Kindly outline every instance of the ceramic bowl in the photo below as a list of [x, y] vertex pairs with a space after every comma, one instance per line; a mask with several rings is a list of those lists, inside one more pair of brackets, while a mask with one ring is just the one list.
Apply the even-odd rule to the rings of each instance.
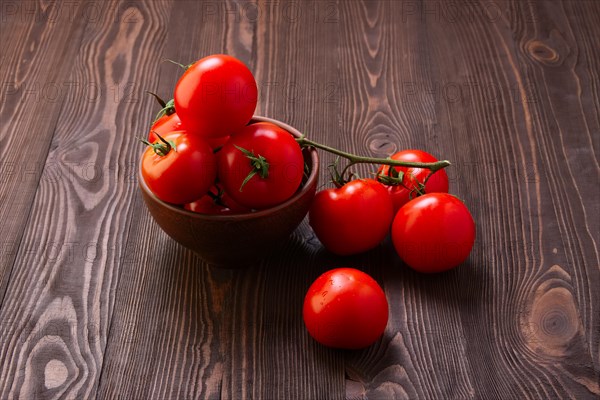
[[[245, 214], [227, 215], [212, 215], [195, 213], [178, 206], [161, 201], [151, 192], [141, 176], [141, 167], [138, 174], [139, 187], [146, 205], [156, 223], [174, 240], [198, 254], [207, 263], [217, 267], [240, 268], [254, 264], [285, 240], [295, 229], [307, 214], [316, 191], [319, 172], [319, 159], [316, 151], [311, 148], [304, 148], [303, 155], [308, 171], [298, 191], [289, 199], [283, 203], [271, 208]], [[263, 122], [270, 122], [281, 127], [296, 137], [300, 137], [301, 133], [291, 126], [270, 118], [255, 116], [250, 123]]]

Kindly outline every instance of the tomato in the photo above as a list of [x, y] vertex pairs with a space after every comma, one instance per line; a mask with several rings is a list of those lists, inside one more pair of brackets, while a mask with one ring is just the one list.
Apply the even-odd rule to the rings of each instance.
[[[404, 173], [402, 181], [402, 185], [393, 185], [387, 186], [389, 192], [393, 200], [395, 212], [410, 200], [418, 195], [416, 191], [429, 175], [430, 171], [424, 168], [419, 168], [401, 167], [397, 166], [393, 169]], [[427, 182], [424, 189], [425, 193], [447, 193], [449, 188], [448, 177], [444, 169], [435, 172]], [[394, 160], [413, 162], [434, 162], [438, 161], [435, 157], [428, 153], [420, 150], [405, 150], [393, 154], [390, 158]], [[378, 175], [385, 175], [389, 174], [390, 166], [382, 165], [378, 171]]]
[[[156, 133], [164, 137], [167, 134], [174, 131], [180, 131], [185, 130], [176, 112], [169, 115], [164, 115], [157, 120], [151, 127], [148, 137], [148, 142], [153, 143], [159, 140]], [[209, 146], [214, 149], [222, 146], [229, 138], [229, 136], [223, 136], [225, 137], [207, 138], [205, 140], [209, 145]]]
[[[281, 203], [290, 198], [298, 189], [302, 180], [304, 168], [304, 162], [301, 148], [294, 138], [290, 133], [276, 125], [266, 122], [261, 122], [247, 126], [239, 132], [233, 135], [218, 153], [218, 174], [219, 180], [227, 194], [235, 201], [241, 205], [255, 209], [265, 209]], [[245, 182], [250, 174], [254, 175]]]
[[309, 215], [310, 224], [318, 238], [327, 249], [333, 253], [340, 255], [350, 255], [360, 253], [376, 247], [388, 234], [393, 217], [393, 207], [391, 199], [385, 187], [374, 179], [361, 179], [351, 181], [340, 188], [323, 190], [317, 193], [310, 208]]
[[442, 272], [453, 268], [464, 262], [469, 255], [473, 246], [475, 238], [475, 224], [469, 211], [462, 201], [452, 195], [444, 193], [429, 193], [412, 200], [400, 208], [393, 222], [392, 229], [392, 241], [399, 256], [410, 267], [420, 272], [429, 273]]
[[[175, 131], [181, 131], [185, 130], [177, 113], [175, 113], [168, 115], [164, 115], [161, 117], [153, 124], [148, 133], [148, 142], [153, 143], [159, 139], [155, 132], [158, 132], [159, 135], [164, 136], [168, 133]], [[222, 146], [229, 139], [228, 135], [223, 137], [209, 138], [205, 138], [206, 142], [211, 147], [214, 149]]]
[[217, 149], [221, 147], [229, 140], [230, 136], [223, 136], [225, 137], [207, 138], [206, 137], [206, 141], [213, 149]]
[[[216, 160], [211, 148], [203, 139], [197, 136], [187, 134], [183, 131], [171, 132], [162, 138], [171, 144], [160, 149], [161, 154], [157, 154], [155, 148], [149, 146], [142, 156], [142, 176], [151, 191], [160, 199], [166, 202], [177, 204], [183, 204], [191, 202], [204, 196], [216, 179]], [[158, 140], [153, 146], [157, 146], [162, 142]]]
[[366, 347], [375, 342], [384, 332], [388, 319], [388, 303], [383, 291], [376, 281], [364, 272], [350, 268], [337, 268], [324, 273], [310, 286], [305, 298], [303, 308], [303, 316], [305, 324], [311, 336], [320, 343], [331, 347], [349, 349], [358, 349]]
[[251, 72], [239, 59], [226, 55], [211, 55], [200, 60], [191, 65], [177, 82], [174, 93], [174, 100], [175, 108], [185, 127], [189, 132], [206, 137], [216, 137], [229, 135], [243, 128], [250, 120], [256, 108], [258, 90], [255, 80]]
[[177, 113], [175, 113], [168, 115], [164, 115], [154, 122], [152, 126], [148, 135], [148, 140], [151, 144], [159, 140], [155, 133], [156, 132], [163, 137], [169, 133], [175, 131], [179, 131], [183, 129], [181, 122]]
[[224, 192], [216, 185], [209, 190], [208, 194], [196, 201], [184, 205], [184, 209], [198, 213], [220, 215], [227, 215], [249, 213], [251, 210], [236, 203]]

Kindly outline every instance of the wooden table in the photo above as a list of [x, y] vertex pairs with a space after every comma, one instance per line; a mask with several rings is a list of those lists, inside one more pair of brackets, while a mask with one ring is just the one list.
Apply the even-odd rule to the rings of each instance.
[[[0, 399], [107, 398], [129, 399], [254, 398], [277, 399], [345, 398], [498, 399], [593, 399], [600, 395], [599, 149], [600, 129], [600, 1], [328, 1], [304, 2], [166, 1], [0, 1], [1, 142], [0, 149]], [[305, 220], [285, 244], [255, 268], [235, 271], [213, 269], [165, 235], [149, 216], [137, 188], [136, 167], [143, 148], [135, 138], [144, 136], [157, 107], [145, 89], [170, 97], [181, 69], [160, 60], [167, 58], [187, 63], [214, 52], [236, 55], [254, 71], [261, 92], [257, 114], [280, 119], [307, 133], [314, 140], [364, 155], [385, 156], [400, 149], [419, 148], [450, 160], [451, 191], [465, 201], [477, 222], [477, 241], [468, 262], [453, 271], [429, 277], [412, 272], [395, 255], [389, 239], [374, 251], [343, 259], [324, 251]], [[338, 265], [362, 268], [382, 284], [392, 309], [384, 338], [363, 351], [337, 351], [317, 345], [304, 328], [300, 309], [308, 286], [322, 272]], [[371, 170], [364, 166], [357, 171], [366, 177]], [[322, 154], [323, 166], [334, 159]]]

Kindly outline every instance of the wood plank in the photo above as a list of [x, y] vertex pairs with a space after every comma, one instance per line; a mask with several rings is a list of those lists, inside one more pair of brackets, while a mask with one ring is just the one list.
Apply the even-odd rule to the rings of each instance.
[[[534, 144], [541, 169], [540, 185], [537, 191], [539, 216], [539, 232], [534, 247], [538, 249], [541, 276], [529, 290], [536, 293], [530, 297], [523, 316], [530, 325], [540, 327], [526, 344], [544, 361], [538, 362], [551, 378], [558, 381], [556, 393], [561, 396], [571, 395], [576, 398], [593, 398], [600, 395], [600, 374], [598, 349], [600, 320], [599, 315], [600, 293], [596, 290], [600, 277], [600, 261], [597, 244], [600, 220], [588, 217], [599, 212], [598, 202], [600, 173], [596, 152], [599, 146], [598, 91], [590, 92], [587, 88], [599, 87], [598, 55], [590, 52], [591, 46], [600, 40], [600, 33], [589, 31], [593, 23], [597, 28], [599, 10], [597, 2], [565, 2], [559, 4], [545, 3], [532, 3], [531, 10], [534, 17], [526, 30], [522, 25], [510, 25], [519, 45], [517, 58], [524, 81], [530, 83], [536, 99], [529, 108]], [[595, 23], [587, 17], [596, 15]]]
[[[107, 346], [107, 356], [98, 393], [99, 398], [216, 398], [221, 397], [224, 371], [230, 366], [227, 347], [231, 340], [232, 334], [229, 316], [233, 302], [230, 293], [243, 277], [230, 271], [211, 270], [189, 251], [181, 247], [171, 239], [155, 224], [138, 194], [135, 198], [130, 238], [126, 244], [130, 258], [120, 278], [120, 285], [115, 295], [120, 307], [115, 310], [110, 337]], [[236, 18], [234, 14], [225, 12], [236, 7], [235, 3], [224, 3], [184, 1], [171, 9], [165, 48], [161, 57], [188, 63], [208, 54], [228, 52], [237, 56], [250, 66], [253, 37], [252, 24], [245, 23], [236, 28], [230, 18]], [[166, 63], [161, 68], [161, 80], [156, 80], [158, 93], [168, 99], [181, 72], [177, 67]]]
[[[0, 145], [0, 235], [0, 385], [0, 398], [86, 398], [159, 399], [216, 398], [369, 398], [594, 399], [600, 397], [600, 262], [597, 243], [600, 239], [599, 179], [600, 113], [599, 81], [600, 3], [593, 0], [571, 1], [506, 0], [493, 2], [389, 1], [308, 1], [304, 2], [160, 0], [70, 3], [50, 21], [41, 14], [68, 2], [0, 1], [0, 84], [18, 82], [21, 92], [2, 85]], [[259, 265], [245, 270], [214, 270], [165, 235], [148, 214], [137, 188], [137, 162], [142, 150], [134, 138], [143, 135], [157, 107], [142, 91], [150, 89], [169, 99], [181, 69], [169, 63], [157, 63], [162, 57], [188, 63], [208, 53], [229, 53], [249, 64], [261, 88], [257, 114], [281, 119], [307, 133], [310, 138], [357, 153], [383, 156], [403, 148], [421, 148], [454, 161], [450, 168], [451, 190], [470, 206], [479, 234], [469, 262], [453, 271], [431, 277], [414, 273], [397, 258], [389, 239], [371, 252], [343, 259], [325, 252], [305, 220], [291, 238]], [[300, 312], [306, 289], [319, 274], [338, 265], [363, 269], [381, 283], [390, 303], [390, 321], [382, 339], [360, 352], [323, 348], [307, 334]], [[67, 88], [51, 99], [53, 84]], [[334, 159], [321, 152], [323, 168]], [[369, 176], [371, 168], [359, 166], [360, 176]], [[92, 21], [89, 12], [102, 8]]]
[[[561, 19], [559, 26], [569, 33], [569, 42], [577, 47], [576, 59], [571, 58], [569, 65], [569, 85], [578, 94], [577, 109], [572, 113], [580, 118], [575, 119], [575, 127], [571, 126], [572, 117], [568, 109], [562, 110], [562, 104], [555, 102], [560, 101], [561, 94], [553, 89], [551, 101], [553, 110], [560, 110], [560, 122], [555, 118], [560, 127], [561, 142], [556, 151], [567, 162], [569, 172], [564, 199], [563, 210], [575, 209], [575, 216], [568, 220], [571, 226], [562, 229], [574, 237], [568, 243], [577, 249], [569, 255], [567, 263], [574, 265], [579, 279], [577, 294], [581, 313], [581, 317], [591, 357], [596, 371], [600, 371], [600, 293], [595, 289], [600, 279], [600, 261], [598, 253], [598, 238], [600, 231], [600, 204], [597, 200], [600, 196], [600, 187], [596, 184], [600, 179], [598, 159], [597, 155], [600, 151], [600, 75], [600, 59], [596, 45], [600, 40], [600, 3], [588, 1], [582, 4], [575, 2], [565, 2], [564, 9], [565, 19]], [[576, 202], [571, 199], [572, 189], [577, 193]], [[544, 81], [550, 81], [554, 77], [545, 77]]]
[[[140, 102], [147, 77], [156, 76], [158, 69], [157, 57], [161, 50], [166, 23], [162, 18], [169, 4], [162, 2], [104, 2], [97, 20], [88, 22], [77, 53], [65, 53], [68, 62], [63, 64], [62, 53], [54, 54], [54, 69], [69, 73], [61, 78], [78, 84], [60, 112], [57, 108], [47, 117], [59, 119], [45, 166], [46, 179], [41, 180], [15, 261], [15, 269], [8, 286], [0, 317], [3, 329], [0, 347], [0, 398], [88, 398], [94, 396], [100, 376], [111, 318], [120, 265], [127, 256], [126, 241], [130, 224], [132, 197], [137, 189], [132, 169], [140, 149], [136, 137], [144, 133], [148, 126], [146, 121], [133, 116], [150, 113], [150, 104]], [[59, 25], [56, 40], [67, 41], [74, 28], [67, 22]], [[36, 115], [27, 112], [30, 121], [36, 121]], [[80, 7], [99, 6], [96, 1]], [[44, 48], [51, 53], [54, 48]]]
[[[343, 395], [343, 373], [341, 369], [341, 355], [323, 348], [310, 339], [303, 325], [300, 310], [305, 290], [322, 268], [310, 262], [312, 255], [303, 253], [303, 241], [313, 235], [305, 224], [294, 235], [289, 245], [277, 251], [258, 268], [245, 271], [222, 271], [209, 269], [186, 250], [176, 245], [157, 228], [140, 203], [128, 248], [135, 249], [133, 263], [136, 267], [121, 276], [117, 298], [122, 307], [116, 310], [113, 324], [118, 327], [137, 316], [131, 330], [120, 330], [111, 336], [107, 352], [119, 355], [108, 357], [101, 384], [100, 397], [192, 398], [317, 398], [326, 393]], [[305, 19], [292, 23], [285, 18], [281, 5], [228, 2], [222, 9], [187, 3], [185, 9], [174, 9], [171, 19], [185, 25], [187, 20], [201, 19], [205, 22], [193, 34], [198, 42], [176, 42], [166, 50], [167, 57], [187, 62], [202, 55], [217, 52], [227, 52], [246, 62], [254, 71], [261, 90], [257, 114], [278, 118], [293, 125], [309, 129], [313, 138], [320, 139], [337, 128], [337, 104], [330, 88], [335, 82], [335, 55], [326, 55], [316, 42], [335, 32], [335, 25], [317, 25], [308, 38], [314, 45], [302, 50], [293, 45], [306, 36], [305, 22], [316, 14], [300, 16]], [[321, 116], [307, 116], [315, 103], [324, 104]], [[295, 66], [308, 62], [319, 67], [301, 70]], [[166, 93], [175, 80], [160, 87], [160, 93]], [[150, 325], [162, 327], [154, 331], [142, 330]], [[171, 33], [175, 41], [179, 33], [174, 29]], [[140, 305], [140, 298], [153, 300]], [[333, 369], [340, 371], [335, 376], [329, 372]]]
[[[323, 348], [311, 338], [304, 327], [301, 310], [306, 291], [314, 279], [334, 265], [323, 259], [320, 245], [305, 220], [284, 247], [274, 251], [255, 272], [245, 275], [234, 304], [231, 352], [232, 362], [231, 373], [225, 375], [224, 398], [306, 399], [329, 398], [340, 398], [344, 395], [343, 356], [341, 352]], [[326, 142], [340, 135], [339, 112], [342, 85], [338, 77], [338, 59], [337, 48], [339, 17], [337, 4], [332, 2], [308, 1], [300, 5], [296, 3], [259, 2], [264, 16], [257, 21], [256, 50], [256, 76], [262, 87], [257, 113], [284, 121], [304, 132], [315, 141]], [[321, 153], [321, 182], [326, 183], [326, 165], [333, 159]], [[243, 343], [236, 343], [236, 337], [244, 337]], [[242, 375], [239, 367], [248, 365]]]
[[[340, 145], [356, 153], [384, 157], [400, 149], [417, 148], [455, 160], [448, 152], [452, 137], [442, 137], [438, 127], [441, 102], [436, 86], [440, 83], [431, 54], [423, 50], [425, 44], [436, 43], [427, 26], [421, 19], [409, 16], [400, 23], [398, 17], [406, 14], [406, 4], [393, 2], [372, 2], [351, 1], [340, 4], [343, 23], [340, 30], [340, 53], [341, 77], [344, 81], [358, 83], [345, 85], [348, 91], [341, 113], [342, 130], [347, 133]], [[356, 265], [372, 275], [382, 284], [390, 303], [390, 322], [382, 340], [365, 350], [348, 353], [345, 361], [347, 398], [468, 398], [473, 396], [474, 386], [469, 375], [462, 372], [468, 369], [466, 351], [456, 297], [460, 293], [458, 275], [444, 279], [424, 279], [401, 265], [389, 242], [362, 264]], [[366, 165], [360, 171], [360, 176], [369, 176], [374, 168]], [[464, 194], [453, 189], [460, 197]], [[462, 276], [470, 282], [473, 278]], [[433, 135], [441, 135], [436, 141]]]
[[[74, 58], [84, 26], [84, 21], [75, 21], [66, 13], [60, 13], [51, 18], [44, 17], [43, 10], [46, 5], [39, 1], [2, 2], [0, 10], [0, 83], [0, 144], [0, 221], [0, 292], [0, 308], [19, 248], [38, 184], [43, 175], [43, 169], [60, 111], [68, 94], [68, 88], [59, 84], [68, 81], [69, 69], [63, 67], [65, 61]], [[80, 11], [82, 4], [78, 4], [74, 11]]]
[[[350, 357], [347, 367], [368, 397], [389, 396], [431, 398], [463, 397], [490, 398], [595, 398], [598, 394], [598, 369], [593, 368], [595, 341], [585, 336], [597, 326], [592, 315], [599, 302], [589, 288], [598, 281], [594, 237], [582, 232], [599, 232], [585, 216], [597, 197], [573, 196], [572, 190], [598, 191], [588, 180], [565, 176], [564, 172], [576, 167], [568, 165], [586, 159], [590, 174], [597, 176], [598, 171], [591, 144], [575, 144], [599, 129], [584, 125], [591, 118], [580, 110], [593, 108], [593, 96], [582, 97], [578, 106], [579, 91], [573, 83], [580, 78], [582, 87], [595, 87], [586, 59], [578, 58], [579, 76], [572, 74], [578, 42], [570, 40], [561, 47], [572, 55], [565, 54], [565, 64], [540, 67], [530, 46], [568, 30], [563, 7], [536, 1], [524, 8], [518, 4], [500, 3], [501, 18], [491, 20], [483, 13], [459, 10], [463, 20], [452, 20], [441, 12], [439, 2], [429, 2], [407, 15], [406, 25], [394, 36], [414, 43], [413, 58], [423, 55], [407, 90], [412, 99], [399, 114], [415, 112], [417, 123], [409, 132], [423, 132], [424, 127], [431, 126], [422, 136], [413, 133], [410, 139], [441, 146], [441, 152], [455, 162], [450, 171], [452, 190], [470, 206], [478, 225], [478, 242], [468, 264], [448, 274], [431, 278], [414, 275], [408, 271], [386, 270], [384, 282], [392, 284], [392, 304], [403, 304], [397, 317], [392, 310], [396, 342]], [[354, 45], [363, 36], [362, 52], [351, 46], [354, 53], [344, 64], [361, 73], [361, 62], [377, 72], [376, 44], [386, 39], [377, 29], [386, 13], [349, 1], [348, 12], [357, 14], [364, 30], [347, 29]], [[376, 121], [365, 104], [353, 124]], [[407, 60], [391, 59], [381, 65], [398, 65]], [[541, 48], [539, 56], [554, 55], [553, 50]], [[424, 42], [429, 46], [426, 53], [418, 51]], [[562, 116], [547, 111], [563, 108]], [[394, 46], [383, 46], [388, 56]], [[565, 108], [564, 98], [576, 109]], [[448, 91], [458, 88], [458, 98]], [[550, 31], [539, 32], [538, 24]], [[562, 124], [564, 133], [556, 134]]]
[[[553, 208], [547, 199], [559, 196], [552, 188], [553, 162], [561, 169], [567, 168], [563, 160], [549, 161], [546, 155], [552, 146], [547, 141], [548, 136], [557, 137], [547, 110], [550, 99], [536, 78], [530, 74], [525, 59], [530, 56], [526, 44], [537, 23], [552, 26], [554, 18], [560, 17], [560, 8], [549, 14], [543, 11], [546, 5], [535, 2], [529, 8], [519, 10], [510, 18], [497, 21], [493, 24], [481, 20], [470, 35], [469, 28], [456, 24], [456, 38], [446, 30], [438, 35], [454, 40], [458, 37], [468, 37], [469, 46], [459, 47], [466, 64], [479, 67], [475, 79], [481, 82], [496, 82], [502, 93], [514, 92], [516, 96], [501, 96], [499, 101], [489, 101], [482, 97], [473, 103], [477, 108], [471, 126], [465, 124], [470, 132], [481, 132], [480, 163], [485, 166], [484, 173], [475, 174], [474, 186], [480, 188], [481, 198], [475, 201], [480, 213], [476, 218], [484, 223], [485, 247], [496, 251], [497, 259], [488, 264], [493, 272], [487, 306], [477, 314], [462, 312], [464, 324], [470, 328], [466, 332], [469, 354], [473, 375], [477, 393], [514, 396], [526, 393], [533, 397], [565, 398], [594, 398], [598, 391], [598, 372], [593, 370], [589, 353], [585, 349], [581, 320], [582, 310], [577, 303], [578, 291], [571, 280], [587, 266], [570, 263], [564, 258], [574, 238], [555, 229], [562, 224], [560, 214], [565, 211]], [[577, 96], [577, 92], [564, 81], [561, 95]], [[493, 358], [495, 364], [481, 365], [482, 356]], [[486, 182], [486, 177], [497, 177], [496, 183]], [[591, 367], [581, 368], [581, 362], [575, 360], [584, 360]], [[481, 62], [482, 58], [501, 62]]]

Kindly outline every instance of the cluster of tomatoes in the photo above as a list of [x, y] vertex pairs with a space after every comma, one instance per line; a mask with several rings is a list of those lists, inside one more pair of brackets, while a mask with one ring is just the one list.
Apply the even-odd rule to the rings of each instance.
[[[311, 227], [327, 249], [339, 255], [352, 255], [375, 248], [391, 231], [392, 242], [399, 256], [411, 268], [424, 273], [432, 273], [450, 270], [465, 261], [471, 251], [475, 237], [475, 226], [472, 216], [462, 201], [447, 193], [449, 186], [447, 174], [443, 169], [433, 170], [417, 167], [381, 165], [376, 174], [377, 179], [356, 179], [346, 183], [338, 182], [337, 188], [321, 191], [316, 195], [309, 214]], [[340, 268], [326, 272], [313, 283], [305, 297], [303, 313], [305, 323], [311, 335], [322, 344], [334, 347], [353, 349], [365, 347], [371, 344], [383, 334], [388, 318], [388, 304], [383, 290], [370, 276], [356, 269]], [[389, 159], [416, 163], [437, 163], [436, 158], [421, 150], [405, 150], [392, 155]]]
[[[312, 146], [347, 157], [350, 166], [359, 162], [380, 163], [375, 179], [344, 179], [346, 169], [333, 177], [336, 188], [323, 190], [316, 194], [309, 212], [310, 225], [324, 246], [333, 253], [346, 256], [367, 251], [379, 245], [390, 232], [396, 252], [408, 266], [420, 272], [430, 273], [450, 270], [466, 260], [474, 243], [475, 227], [472, 216], [461, 200], [448, 193], [448, 177], [443, 169], [449, 162], [440, 162], [430, 154], [417, 150], [400, 151], [387, 159], [366, 159], [300, 138], [271, 123], [251, 121], [257, 102], [257, 86], [251, 71], [240, 61], [228, 55], [211, 55], [189, 65], [176, 84], [173, 100], [166, 103], [159, 99], [163, 107], [144, 142], [148, 145], [142, 159], [142, 176], [150, 190], [160, 199], [195, 212], [213, 214], [234, 214], [269, 208], [288, 200], [298, 189], [305, 171], [301, 146]], [[308, 331], [319, 342], [329, 346], [345, 348], [361, 348], [369, 345], [383, 334], [388, 318], [388, 305], [383, 290], [369, 275], [355, 269], [341, 268], [326, 272], [313, 283], [305, 298], [303, 314]]]
[[250, 123], [257, 104], [257, 86], [251, 71], [240, 61], [228, 55], [211, 55], [189, 65], [175, 86], [173, 99], [166, 104], [159, 99], [163, 106], [158, 119], [153, 123], [145, 143], [149, 146], [143, 155], [141, 169], [143, 178], [149, 188], [159, 199], [172, 204], [180, 205], [191, 211], [210, 214], [225, 214], [244, 213], [271, 207], [281, 203], [290, 198], [300, 186], [304, 171], [304, 162], [300, 146], [289, 133], [276, 125], [265, 122]]
[[[446, 271], [460, 265], [469, 255], [475, 239], [475, 227], [472, 216], [462, 201], [448, 193], [449, 184], [446, 172], [442, 169], [432, 171], [426, 168], [403, 166], [380, 165], [375, 179], [357, 179], [337, 184], [337, 188], [325, 190], [317, 193], [309, 213], [311, 226], [319, 239], [328, 250], [339, 255], [349, 255], [361, 253], [376, 247], [391, 232], [392, 240], [399, 255], [407, 265], [420, 272], [429, 273]], [[394, 154], [389, 159], [411, 163], [427, 163], [432, 166], [439, 161], [430, 154], [419, 150], [405, 150]]]

